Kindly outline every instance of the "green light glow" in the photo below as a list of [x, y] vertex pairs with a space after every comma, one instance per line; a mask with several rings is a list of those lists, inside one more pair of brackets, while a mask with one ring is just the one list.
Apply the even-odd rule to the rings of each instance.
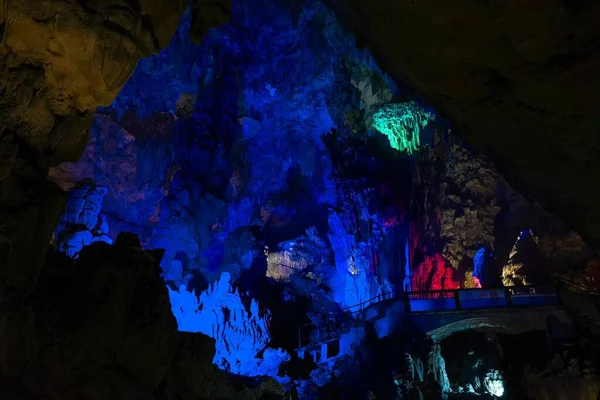
[[378, 131], [388, 137], [391, 147], [401, 151], [405, 151], [410, 154], [417, 150], [420, 144], [420, 133], [422, 128], [426, 127], [429, 122], [435, 119], [435, 115], [423, 108], [413, 101], [403, 103], [389, 103], [382, 106], [373, 114], [373, 127]]

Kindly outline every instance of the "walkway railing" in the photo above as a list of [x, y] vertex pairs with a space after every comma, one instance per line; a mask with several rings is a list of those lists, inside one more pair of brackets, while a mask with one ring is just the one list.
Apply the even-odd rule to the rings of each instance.
[[558, 304], [559, 300], [555, 287], [550, 286], [524, 286], [520, 287], [509, 287], [494, 289], [463, 289], [405, 293], [407, 312], [429, 312], [436, 311], [469, 310], [491, 308], [537, 306]]
[[[555, 305], [559, 303], [556, 287], [551, 286], [524, 286], [520, 287], [507, 287], [495, 289], [465, 289], [411, 292], [404, 293], [405, 303], [407, 312], [429, 312], [471, 310], [491, 308], [524, 307]], [[322, 323], [312, 323], [298, 326], [298, 334], [299, 348], [314, 345], [339, 338], [344, 331], [359, 324], [365, 310], [369, 307], [382, 301], [396, 297], [394, 292], [380, 294], [360, 303], [343, 308], [336, 314], [325, 316]]]
[[[343, 331], [356, 325], [362, 316], [362, 312], [369, 306], [391, 298], [395, 298], [395, 292], [386, 292], [373, 297], [360, 303], [343, 308], [336, 313], [325, 316], [323, 323], [309, 323], [298, 327], [298, 334], [299, 348], [328, 341], [339, 338]], [[347, 318], [351, 315], [354, 319]]]

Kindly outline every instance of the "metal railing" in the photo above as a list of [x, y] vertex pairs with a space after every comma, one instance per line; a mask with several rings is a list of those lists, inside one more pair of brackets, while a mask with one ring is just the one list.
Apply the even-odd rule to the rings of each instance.
[[353, 314], [361, 312], [365, 309], [370, 305], [378, 303], [388, 299], [395, 298], [395, 292], [391, 291], [385, 293], [379, 294], [373, 297], [358, 304], [353, 305], [345, 307], [340, 310], [343, 313], [348, 313]]
[[[523, 286], [519, 287], [508, 287], [493, 289], [462, 289], [415, 292], [409, 292], [405, 293], [406, 303], [406, 310], [409, 312], [428, 312], [450, 310], [471, 310], [479, 308], [490, 308], [540, 305], [535, 303], [535, 298], [543, 298], [552, 299], [558, 302], [558, 297], [556, 288], [552, 286]], [[418, 304], [422, 306], [420, 308], [412, 307]], [[430, 301], [430, 303], [425, 303], [422, 301]]]
[[[430, 309], [420, 311], [427, 312], [455, 310], [473, 310], [479, 307], [461, 303], [461, 298], [464, 303], [470, 302], [475, 304], [489, 300], [493, 300], [496, 304], [485, 305], [478, 308], [510, 307], [521, 306], [532, 306], [536, 304], [514, 304], [514, 298], [518, 303], [532, 297], [554, 298], [558, 301], [556, 288], [552, 286], [523, 286], [521, 287], [507, 287], [495, 289], [463, 289], [405, 292], [403, 295], [407, 312], [414, 312], [411, 307], [411, 301], [429, 300], [433, 301], [438, 300], [442, 301], [437, 309], [435, 305]], [[360, 303], [343, 308], [321, 323], [309, 323], [298, 327], [298, 348], [314, 345], [338, 338], [346, 329], [360, 324], [365, 310], [372, 306], [385, 300], [397, 298], [396, 292], [387, 292], [373, 297]]]
[[407, 301], [414, 300], [446, 299], [455, 299], [458, 290], [436, 290], [434, 291], [423, 291], [407, 292], [403, 295], [405, 295]]
[[[329, 316], [329, 319], [319, 323], [311, 323], [302, 325], [298, 327], [298, 336], [299, 348], [308, 346], [339, 338], [344, 330], [356, 326], [362, 318], [362, 312], [371, 305], [390, 299], [396, 298], [395, 293], [391, 291], [385, 293], [379, 294], [371, 298], [360, 303], [345, 307], [339, 310], [336, 314]], [[349, 316], [355, 319], [348, 319]]]
[[551, 286], [521, 286], [517, 287], [507, 287], [508, 292], [511, 297], [520, 296], [543, 295], [556, 295], [557, 291], [555, 287]]

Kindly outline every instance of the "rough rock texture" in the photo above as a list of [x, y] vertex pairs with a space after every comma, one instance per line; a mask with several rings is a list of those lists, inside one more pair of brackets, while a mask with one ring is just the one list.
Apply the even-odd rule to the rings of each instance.
[[213, 363], [225, 371], [245, 376], [278, 376], [278, 370], [281, 363], [288, 361], [290, 357], [284, 350], [267, 348], [271, 339], [270, 330], [271, 312], [263, 308], [262, 313], [257, 301], [246, 296], [240, 295], [238, 289], [232, 289], [230, 273], [223, 273], [218, 281], [208, 287], [208, 289], [197, 296], [194, 291], [189, 292], [183, 284], [176, 290], [169, 289], [169, 294], [174, 314], [177, 320], [180, 331], [189, 332], [200, 332], [216, 340], [216, 352]]
[[[328, 245], [319, 235], [318, 231], [314, 226], [306, 230], [306, 235], [301, 236], [293, 240], [280, 243], [278, 245], [277, 251], [268, 253], [267, 258], [267, 271], [266, 276], [274, 279], [278, 281], [289, 281], [290, 275], [303, 271], [310, 267], [311, 271], [307, 271], [320, 279], [329, 272], [327, 269], [331, 269], [331, 250]], [[319, 271], [318, 267], [325, 263], [328, 263], [324, 267], [325, 271]]]
[[44, 398], [65, 399], [69, 398], [98, 399], [160, 398], [160, 394], [172, 396], [176, 394], [182, 399], [258, 398], [256, 390], [240, 394], [233, 379], [220, 372], [211, 362], [215, 352], [213, 340], [201, 334], [190, 335], [178, 332], [176, 321], [171, 312], [167, 289], [159, 275], [162, 251], [142, 251], [138, 238], [130, 234], [120, 234], [113, 246], [100, 242], [83, 249], [75, 265], [67, 259], [61, 259], [47, 264], [40, 278], [40, 282], [27, 303], [23, 302], [19, 308], [3, 308], [0, 314], [0, 382], [0, 394], [11, 383], [24, 389], [33, 399]]
[[[128, 131], [107, 116], [98, 114], [94, 119], [94, 124], [89, 136], [89, 141], [81, 159], [74, 163], [64, 163], [50, 170], [49, 179], [57, 183], [65, 190], [69, 190], [83, 180], [93, 180], [96, 184], [106, 187], [106, 197], [103, 202], [103, 213], [118, 213], [123, 222], [135, 225], [150, 224], [156, 215], [160, 200], [164, 195], [168, 194], [169, 183], [168, 167], [161, 164], [160, 159], [168, 159], [164, 153], [169, 150], [160, 145], [165, 142], [164, 135], [169, 135], [173, 117], [169, 114], [156, 114], [147, 120], [134, 124], [129, 122]], [[144, 170], [145, 165], [141, 160], [146, 154], [144, 146], [138, 143], [143, 140], [139, 137], [145, 137], [152, 141], [150, 152], [157, 159], [152, 170]]]
[[[0, 148], [0, 235], [3, 243], [0, 255], [0, 301], [12, 293], [20, 296], [30, 292], [56, 220], [65, 199], [53, 186], [44, 183], [50, 165], [77, 160], [84, 151], [93, 114], [98, 106], [109, 106], [133, 71], [139, 59], [159, 51], [169, 43], [189, 2], [182, 0], [169, 1], [155, 0], [112, 0], [103, 2], [75, 1], [4, 1], [0, 3]], [[197, 40], [214, 23], [221, 23], [225, 14], [209, 13], [210, 18], [202, 17], [203, 5], [213, 10], [220, 3], [195, 0], [194, 5], [195, 21], [194, 36]]]
[[98, 105], [109, 105], [133, 70], [139, 58], [157, 51], [167, 44], [176, 28], [185, 6], [184, 1], [168, 2], [155, 1], [133, 2], [115, 1], [100, 3], [61, 1], [48, 2], [44, 1], [9, 2], [3, 1], [0, 6], [0, 113], [1, 155], [0, 197], [3, 203], [0, 218], [0, 234], [2, 238], [0, 301], [10, 293], [25, 294], [31, 291], [63, 200], [58, 190], [44, 183], [48, 165], [79, 158], [85, 146], [92, 115]]
[[102, 201], [107, 192], [105, 187], [99, 186], [89, 181], [82, 181], [71, 191], [66, 206], [66, 210], [61, 216], [58, 227], [56, 228], [52, 243], [55, 249], [59, 252], [67, 254], [70, 258], [76, 258], [83, 247], [89, 245], [94, 242], [102, 241], [110, 244], [113, 240], [108, 236], [109, 228], [105, 216], [101, 213]]
[[363, 189], [360, 181], [346, 181], [339, 183], [338, 190], [343, 201], [338, 208], [330, 210], [329, 221], [329, 238], [335, 261], [336, 273], [330, 280], [329, 284], [334, 290], [333, 294], [336, 301], [346, 306], [351, 306], [368, 301], [378, 294], [384, 285], [384, 281], [379, 281], [376, 272], [379, 263], [378, 258], [382, 246], [384, 231], [381, 222], [381, 216], [375, 212], [375, 191], [371, 188]]
[[595, 156], [600, 139], [598, 113], [600, 98], [597, 94], [600, 84], [597, 72], [600, 65], [599, 36], [600, 3], [592, 1], [561, 0], [518, 2], [474, 2], [469, 0], [428, 2], [418, 1], [391, 2], [386, 0], [365, 1], [357, 0], [329, 0], [341, 21], [356, 33], [357, 37], [375, 53], [383, 69], [423, 94], [441, 114], [450, 118], [460, 135], [473, 145], [483, 147], [491, 156], [509, 182], [522, 192], [533, 197], [547, 209], [559, 215], [597, 249], [600, 244], [600, 208], [600, 189], [596, 181], [600, 173], [600, 160]]
[[440, 135], [436, 132], [432, 147], [422, 147], [415, 157], [413, 213], [417, 226], [414, 248], [427, 254], [438, 253], [463, 274], [465, 285], [469, 287], [477, 286], [472, 277], [475, 255], [483, 248], [490, 249], [496, 260], [491, 266], [499, 270], [493, 274], [500, 276], [502, 265], [508, 262], [515, 240], [523, 232], [532, 232], [537, 245], [525, 255], [536, 262], [530, 261], [527, 274], [531, 275], [530, 283], [545, 279], [555, 272], [565, 271], [570, 267], [581, 267], [592, 258], [593, 254], [577, 233], [567, 227], [559, 218], [545, 210], [537, 203], [528, 200], [512, 188], [500, 174], [489, 158], [471, 149], [454, 135]]
[[413, 271], [412, 286], [413, 291], [448, 290], [456, 289], [460, 288], [460, 282], [457, 276], [457, 272], [452, 268], [451, 264], [438, 254], [431, 256], [426, 256], [423, 262], [418, 265]]
[[[386, 160], [379, 157], [379, 148], [392, 152], [382, 136], [381, 147], [365, 149], [366, 111], [391, 100], [395, 87], [377, 67], [367, 52], [356, 49], [353, 37], [339, 26], [332, 11], [318, 1], [306, 2], [296, 9], [287, 1], [253, 0], [236, 4], [231, 23], [211, 31], [199, 47], [191, 43], [188, 33], [193, 31], [194, 13], [186, 13], [170, 44], [157, 55], [142, 60], [114, 103], [96, 114], [88, 146], [78, 163], [65, 163], [51, 170], [51, 178], [66, 189], [83, 178], [91, 178], [108, 189], [102, 205], [113, 236], [118, 231], [138, 232], [145, 248], [165, 248], [163, 267], [166, 279], [179, 285], [189, 273], [199, 275], [211, 283], [228, 271], [234, 283], [242, 274], [259, 276], [265, 244], [269, 247], [268, 276], [287, 279], [291, 271], [276, 271], [282, 263], [302, 271], [313, 283], [334, 283], [337, 296], [349, 305], [374, 297], [380, 287], [373, 275], [387, 276], [402, 274], [395, 266], [401, 262], [405, 216], [395, 208], [398, 198], [408, 197], [409, 173], [399, 185], [396, 164], [409, 164], [400, 152]], [[354, 191], [338, 190], [334, 175], [346, 167], [357, 174]], [[326, 250], [330, 207], [339, 271], [337, 276]], [[339, 134], [331, 151], [323, 142], [335, 122], [345, 134]], [[389, 189], [384, 205], [377, 186], [384, 179]], [[354, 273], [361, 268], [364, 273], [358, 276], [349, 272], [347, 258], [354, 257]], [[381, 222], [392, 232], [383, 247]], [[345, 300], [345, 291], [354, 292]]]

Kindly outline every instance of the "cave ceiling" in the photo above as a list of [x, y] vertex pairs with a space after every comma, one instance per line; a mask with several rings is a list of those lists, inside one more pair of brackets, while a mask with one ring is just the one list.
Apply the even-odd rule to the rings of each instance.
[[359, 42], [373, 52], [386, 72], [416, 91], [450, 121], [456, 132], [472, 145], [488, 153], [505, 177], [518, 189], [561, 217], [582, 235], [591, 246], [598, 250], [600, 243], [600, 162], [597, 156], [600, 140], [600, 25], [600, 3], [590, 0], [489, 1], [455, 0], [422, 1], [356, 0], [329, 0], [341, 22], [356, 35]]

